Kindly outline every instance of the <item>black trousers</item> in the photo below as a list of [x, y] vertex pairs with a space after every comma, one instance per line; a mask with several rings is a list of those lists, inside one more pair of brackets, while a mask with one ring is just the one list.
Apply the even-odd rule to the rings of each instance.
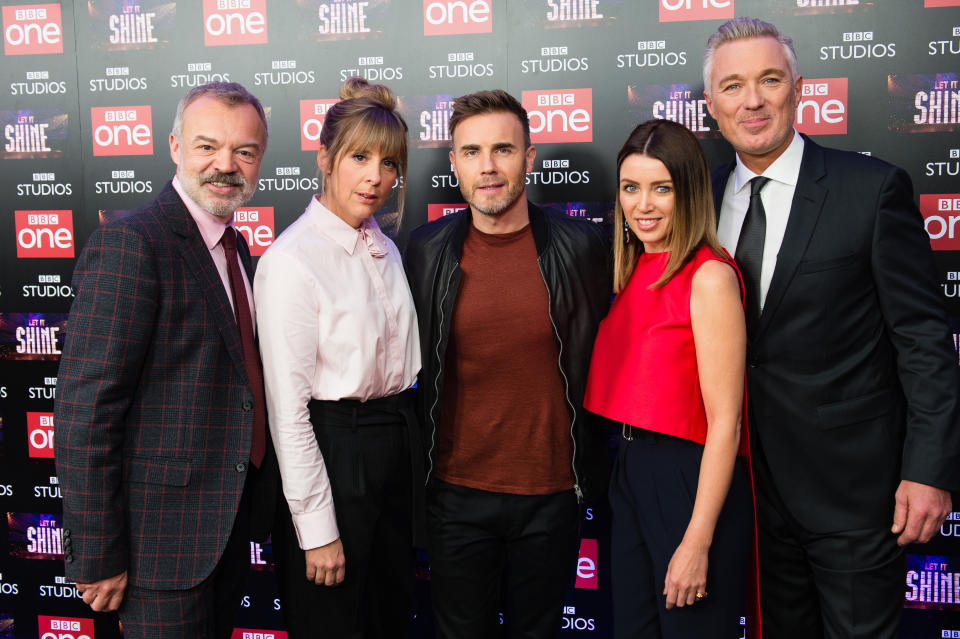
[[119, 611], [125, 639], [230, 639], [237, 616], [250, 562], [251, 494], [259, 471], [249, 464], [249, 471], [232, 530], [223, 554], [210, 576], [192, 589], [180, 590], [152, 590], [129, 586]]
[[687, 440], [639, 429], [632, 429], [634, 440], [621, 440], [612, 474], [609, 493], [612, 513], [611, 534], [611, 575], [615, 637], [635, 639], [739, 639], [741, 635], [740, 618], [745, 612], [745, 590], [753, 536], [752, 501], [745, 471], [740, 464], [736, 465], [728, 495], [717, 523], [708, 557], [707, 597], [691, 606], [667, 610], [663, 590], [669, 561], [682, 539], [691, 516], [698, 483], [703, 446]]
[[560, 629], [563, 600], [567, 583], [575, 568], [579, 538], [579, 506], [573, 490], [549, 495], [519, 495], [489, 492], [432, 480], [427, 501], [428, 551], [431, 568], [431, 594], [437, 636], [441, 639], [493, 639], [497, 637], [544, 639], [556, 637]]
[[761, 609], [764, 636], [779, 639], [899, 639], [904, 596], [905, 555], [888, 526], [823, 534], [807, 532], [788, 514], [776, 495], [770, 495], [758, 487], [758, 529]]
[[281, 599], [290, 639], [311, 638], [395, 638], [407, 636], [413, 609], [412, 483], [409, 421], [413, 416], [408, 393], [369, 401], [310, 402], [311, 421], [330, 479], [339, 531], [345, 554], [345, 580], [337, 587], [318, 586], [307, 580], [304, 552], [300, 550], [289, 511], [281, 514], [273, 540]]

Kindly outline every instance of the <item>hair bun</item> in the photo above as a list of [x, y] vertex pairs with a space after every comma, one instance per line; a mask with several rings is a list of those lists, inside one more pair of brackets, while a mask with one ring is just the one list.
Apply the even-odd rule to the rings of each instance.
[[341, 86], [339, 92], [340, 99], [365, 98], [370, 99], [388, 109], [391, 110], [396, 110], [396, 99], [391, 89], [384, 85], [376, 84], [371, 84], [362, 77], [354, 76], [344, 81]]

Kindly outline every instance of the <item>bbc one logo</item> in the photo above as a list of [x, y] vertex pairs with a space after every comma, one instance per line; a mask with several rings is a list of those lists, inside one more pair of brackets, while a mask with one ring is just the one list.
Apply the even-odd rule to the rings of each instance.
[[234, 223], [237, 231], [243, 234], [249, 247], [251, 256], [261, 256], [273, 242], [275, 236], [274, 213], [274, 207], [244, 207], [236, 210], [234, 216]]
[[532, 143], [569, 143], [592, 142], [592, 88], [545, 90], [522, 91], [522, 104], [528, 115]]
[[3, 6], [2, 12], [4, 35], [4, 55], [55, 54], [63, 54], [63, 47], [61, 9], [59, 4], [39, 4], [35, 5], [23, 5]]
[[598, 589], [597, 565], [598, 561], [597, 539], [582, 538], [580, 547], [576, 573], [575, 589]]
[[423, 0], [423, 28], [425, 36], [463, 34], [492, 33], [492, 0]]
[[264, 44], [268, 42], [266, 15], [266, 0], [203, 0], [204, 40], [205, 46]]
[[960, 193], [955, 194], [919, 194], [919, 207], [924, 219], [924, 224], [933, 250], [948, 250], [953, 251], [960, 250]]
[[28, 444], [28, 457], [33, 458], [54, 458], [54, 413], [34, 412], [26, 412]]
[[465, 205], [449, 204], [428, 204], [428, 221], [433, 221], [454, 213], [465, 208]]
[[659, 13], [659, 21], [662, 22], [730, 19], [734, 17], [734, 0], [660, 0]]
[[15, 222], [18, 258], [74, 258], [74, 243], [72, 210], [20, 210], [15, 212]]
[[57, 617], [38, 615], [39, 639], [94, 639], [94, 623], [93, 619]]
[[302, 151], [315, 151], [319, 149], [323, 121], [328, 110], [340, 100], [334, 99], [322, 99], [318, 100], [300, 100], [300, 135]]
[[847, 134], [848, 78], [827, 78], [821, 79], [804, 80], [797, 110], [796, 129], [802, 133], [814, 135]]
[[152, 155], [153, 151], [151, 105], [141, 106], [105, 107], [91, 107], [91, 119], [94, 156]]

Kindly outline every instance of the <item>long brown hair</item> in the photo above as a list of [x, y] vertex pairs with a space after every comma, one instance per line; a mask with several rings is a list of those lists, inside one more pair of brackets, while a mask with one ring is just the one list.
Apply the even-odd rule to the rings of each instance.
[[[371, 85], [361, 77], [349, 77], [340, 87], [339, 96], [341, 100], [332, 106], [325, 115], [319, 141], [326, 148], [331, 168], [337, 165], [344, 154], [362, 150], [377, 150], [380, 154], [397, 162], [399, 169], [398, 213], [402, 218], [406, 188], [407, 160], [407, 125], [397, 110], [396, 98], [391, 90], [383, 85]], [[325, 179], [321, 170], [321, 181]]]
[[706, 245], [718, 256], [724, 255], [717, 241], [714, 206], [712, 199], [709, 171], [704, 154], [696, 138], [686, 127], [668, 120], [654, 119], [638, 125], [630, 134], [617, 156], [617, 196], [615, 202], [614, 247], [614, 292], [619, 292], [626, 286], [643, 246], [629, 229], [624, 228], [626, 219], [620, 202], [619, 189], [620, 172], [624, 159], [631, 155], [637, 154], [657, 159], [663, 163], [671, 176], [675, 197], [674, 209], [666, 232], [665, 243], [670, 254], [663, 274], [650, 288], [659, 288], [666, 284], [701, 245]]

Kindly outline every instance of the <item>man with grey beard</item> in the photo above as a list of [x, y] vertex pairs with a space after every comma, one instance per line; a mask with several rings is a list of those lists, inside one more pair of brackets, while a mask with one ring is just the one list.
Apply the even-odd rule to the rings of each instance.
[[63, 545], [66, 573], [93, 611], [119, 611], [127, 639], [144, 637], [185, 638], [230, 637], [248, 563], [250, 538], [265, 538], [267, 530], [253, 530], [272, 519], [272, 499], [276, 492], [276, 467], [267, 435], [262, 375], [253, 329], [252, 269], [246, 243], [233, 226], [233, 212], [252, 197], [267, 141], [267, 123], [261, 103], [237, 83], [211, 83], [194, 89], [179, 102], [169, 144], [177, 172], [156, 199], [125, 218], [100, 227], [90, 237], [78, 261], [73, 282], [76, 293], [60, 365], [55, 410], [55, 459], [63, 496]]

